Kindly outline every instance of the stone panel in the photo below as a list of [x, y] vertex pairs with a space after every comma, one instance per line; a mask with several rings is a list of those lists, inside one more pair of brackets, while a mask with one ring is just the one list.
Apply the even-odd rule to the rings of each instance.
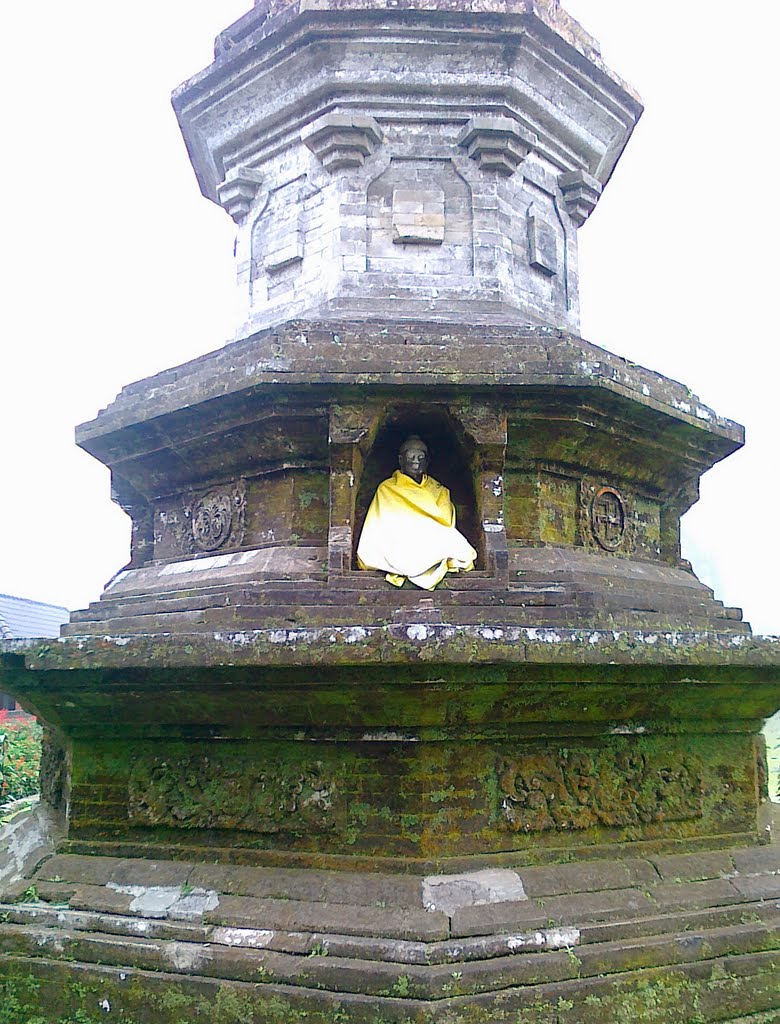
[[680, 759], [662, 753], [651, 756], [639, 751], [597, 751], [564, 749], [557, 752], [542, 751], [501, 758], [497, 764], [502, 816], [508, 828], [516, 831], [539, 832], [557, 829], [584, 829], [599, 825], [619, 827], [659, 821], [684, 821], [703, 817], [704, 810], [702, 770], [695, 758], [684, 756]]
[[[707, 837], [743, 834], [755, 826], [755, 780], [743, 772], [750, 737], [703, 736], [676, 739], [644, 735], [595, 739], [489, 741], [470, 738], [436, 739], [407, 725], [398, 732], [364, 725], [359, 738], [350, 738], [334, 724], [318, 730], [298, 729], [299, 740], [268, 734], [266, 723], [277, 715], [281, 694], [267, 692], [253, 703], [231, 687], [242, 732], [263, 730], [265, 741], [158, 741], [77, 743], [70, 811], [71, 840], [88, 844], [119, 843], [129, 850], [154, 852], [161, 844], [210, 846], [214, 852], [229, 848], [349, 856], [424, 858], [488, 855], [513, 850], [523, 858], [546, 849], [556, 858], [564, 851], [599, 850], [631, 840], [649, 840], [679, 851]], [[380, 691], [363, 672], [367, 705], [396, 703], [395, 720], [412, 722], [432, 715], [428, 700], [417, 709], [386, 689]], [[183, 693], [177, 694], [180, 729], [191, 730], [197, 715]], [[317, 704], [311, 689], [296, 687], [285, 698], [290, 707]], [[568, 697], [568, 701], [598, 700], [597, 685]], [[160, 721], [162, 705], [150, 704], [147, 717]], [[337, 703], [321, 714], [335, 724]], [[558, 689], [549, 698], [566, 705], [565, 691]], [[504, 705], [513, 719], [519, 714], [505, 698]], [[282, 716], [292, 723], [297, 717], [283, 710]]]
[[559, 545], [571, 545], [576, 542], [577, 534], [576, 499], [578, 488], [576, 479], [552, 473], [539, 473], [539, 538], [542, 542]]
[[[472, 274], [472, 234], [473, 228], [470, 188], [448, 159], [427, 160], [397, 158], [368, 186], [367, 271], [397, 275], [430, 275], [444, 278]], [[410, 230], [415, 225], [397, 220], [400, 216], [423, 218], [419, 225], [425, 228], [425, 237]], [[398, 234], [402, 225], [406, 234]]]
[[337, 781], [325, 772], [321, 762], [315, 761], [287, 766], [268, 763], [262, 758], [227, 757], [218, 750], [207, 754], [146, 758], [137, 760], [130, 775], [128, 797], [128, 812], [130, 825], [158, 825], [190, 829], [222, 829], [266, 833], [289, 832], [316, 832], [334, 828], [338, 798]]

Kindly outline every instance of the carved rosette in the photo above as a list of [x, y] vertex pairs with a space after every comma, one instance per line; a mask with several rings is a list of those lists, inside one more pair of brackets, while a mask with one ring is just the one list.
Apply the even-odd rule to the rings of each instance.
[[201, 495], [184, 511], [190, 522], [192, 550], [206, 552], [215, 551], [225, 546], [236, 547], [242, 543], [244, 534], [246, 495], [244, 482], [242, 481], [237, 485], [227, 488], [215, 488]]
[[144, 759], [136, 762], [129, 781], [128, 811], [131, 824], [137, 826], [163, 826], [186, 829], [204, 828], [231, 829], [261, 833], [316, 833], [332, 829], [336, 822], [335, 806], [338, 800], [336, 783], [326, 773], [320, 762], [292, 766], [262, 765], [245, 758], [227, 760], [205, 755]]
[[585, 829], [596, 826], [623, 827], [663, 821], [681, 821], [703, 817], [703, 785], [701, 772], [690, 758], [648, 754], [638, 751], [620, 751], [565, 750], [531, 752], [514, 757], [500, 758], [497, 767], [501, 800], [500, 810], [503, 826], [514, 831], [537, 832], [551, 830]]

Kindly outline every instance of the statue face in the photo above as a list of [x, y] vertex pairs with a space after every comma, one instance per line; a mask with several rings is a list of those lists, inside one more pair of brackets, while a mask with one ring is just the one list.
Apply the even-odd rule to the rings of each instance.
[[399, 454], [399, 469], [416, 482], [420, 483], [427, 470], [428, 462], [428, 453], [425, 444], [418, 440], [410, 440], [401, 447]]

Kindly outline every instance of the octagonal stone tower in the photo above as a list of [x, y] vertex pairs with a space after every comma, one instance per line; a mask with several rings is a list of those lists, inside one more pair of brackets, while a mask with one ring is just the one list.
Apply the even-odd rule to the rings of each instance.
[[[778, 644], [752, 635], [739, 610], [723, 606], [680, 556], [680, 517], [697, 498], [700, 474], [743, 444], [742, 428], [706, 407], [687, 388], [578, 338], [577, 230], [593, 209], [642, 109], [635, 95], [602, 64], [596, 43], [551, 0], [303, 1], [258, 5], [218, 38], [214, 63], [175, 92], [175, 105], [202, 190], [237, 221], [236, 267], [245, 310], [234, 341], [205, 356], [129, 386], [76, 436], [80, 445], [111, 468], [114, 497], [133, 519], [131, 559], [91, 607], [74, 613], [59, 642], [0, 642], [0, 685], [49, 723], [43, 793], [62, 814], [45, 832], [42, 810], [14, 826], [0, 872], [0, 981], [17, 1018], [72, 1020], [77, 1010], [151, 1024], [217, 1020], [221, 1024], [618, 1024], [767, 1023], [780, 1008], [780, 855], [769, 839], [762, 721], [780, 705]], [[358, 569], [354, 554], [368, 505], [409, 433], [425, 438], [433, 475], [450, 489], [460, 527], [478, 552], [476, 568], [425, 593]]]
[[425, 318], [450, 322], [537, 324], [573, 330], [578, 329], [577, 230], [592, 212], [642, 110], [636, 95], [601, 62], [597, 45], [556, 3], [515, 0], [511, 3], [399, 5], [389, 16], [384, 3], [261, 3], [217, 39], [214, 64], [175, 92], [174, 103], [203, 194], [224, 206], [237, 223], [236, 273], [247, 316], [240, 333], [295, 317], [360, 317]]

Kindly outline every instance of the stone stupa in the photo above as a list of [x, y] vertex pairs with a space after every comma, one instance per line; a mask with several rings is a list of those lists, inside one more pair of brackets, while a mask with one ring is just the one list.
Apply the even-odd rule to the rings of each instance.
[[[680, 517], [697, 498], [700, 474], [743, 444], [743, 429], [705, 406], [686, 388], [579, 338], [577, 231], [593, 211], [643, 109], [635, 93], [604, 64], [596, 42], [552, 0], [263, 1], [217, 38], [214, 63], [175, 91], [174, 104], [202, 192], [235, 219], [237, 282], [246, 301], [236, 339], [212, 353], [127, 387], [76, 439], [111, 470], [115, 498], [133, 519], [131, 559], [93, 606], [73, 614], [60, 640], [0, 643], [0, 685], [48, 724], [41, 807], [7, 825], [0, 861], [0, 984], [19, 1021], [118, 1020], [131, 1024], [603, 1024], [780, 1021], [780, 853], [769, 841], [762, 722], [780, 706], [780, 652], [714, 597], [680, 556]], [[449, 576], [430, 593], [357, 568], [356, 547], [369, 502], [409, 434], [426, 440], [432, 475], [450, 490], [459, 528], [478, 554], [475, 571]]]

